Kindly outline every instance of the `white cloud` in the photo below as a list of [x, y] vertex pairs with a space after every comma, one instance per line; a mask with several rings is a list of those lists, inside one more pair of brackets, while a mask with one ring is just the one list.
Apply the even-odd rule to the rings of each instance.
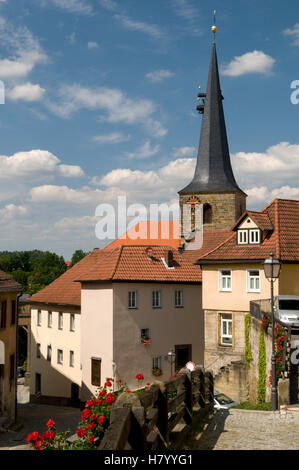
[[59, 230], [62, 232], [71, 232], [73, 233], [78, 231], [82, 232], [82, 228], [85, 232], [86, 229], [94, 228], [96, 224], [99, 220], [99, 217], [95, 216], [83, 216], [81, 217], [65, 217], [59, 220], [54, 224], [54, 228]]
[[3, 48], [8, 49], [10, 56], [0, 60], [0, 78], [10, 79], [13, 78], [22, 78], [28, 75], [38, 63], [44, 63], [48, 60], [46, 55], [40, 45], [38, 41], [26, 27], [20, 27], [16, 28], [2, 17], [0, 17], [0, 40]]
[[157, 110], [156, 104], [150, 100], [146, 99], [135, 99], [129, 98], [122, 90], [103, 87], [97, 88], [88, 88], [77, 84], [61, 86], [58, 91], [58, 104], [51, 101], [47, 102], [48, 107], [56, 114], [63, 118], [67, 118], [81, 109], [100, 110], [107, 114], [101, 118], [112, 123], [116, 123], [123, 122], [127, 124], [131, 124], [140, 123], [146, 126], [150, 133], [154, 136], [161, 137], [167, 133], [159, 121], [155, 120], [151, 117]]
[[93, 41], [89, 41], [87, 44], [87, 47], [89, 50], [98, 48], [99, 46], [97, 42]]
[[118, 8], [118, 7], [117, 3], [113, 0], [99, 0], [102, 7], [108, 10], [113, 11], [117, 10]]
[[18, 206], [14, 204], [9, 204], [4, 207], [5, 208], [0, 208], [0, 217], [2, 218], [9, 219], [17, 217], [26, 215], [28, 211], [28, 208], [24, 206], [20, 205]]
[[199, 27], [200, 19], [200, 13], [197, 5], [195, 5], [192, 1], [188, 0], [173, 0], [172, 5], [176, 14], [185, 20], [187, 24], [184, 31], [197, 35], [202, 33], [202, 29]]
[[94, 136], [92, 140], [100, 144], [115, 144], [123, 142], [130, 140], [130, 135], [125, 135], [122, 133], [118, 132], [114, 132], [106, 135], [100, 135]]
[[52, 185], [44, 185], [40, 186], [34, 187], [30, 190], [30, 195], [31, 201], [39, 204], [50, 203], [55, 204], [60, 203], [78, 205], [80, 206], [85, 205], [92, 205], [94, 206], [105, 201], [114, 201], [119, 193], [120, 195], [122, 191], [111, 189], [104, 191], [97, 189], [93, 189], [89, 187], [85, 187], [80, 189], [72, 189], [65, 185], [64, 186]]
[[249, 184], [254, 186], [258, 183], [263, 184], [265, 180], [271, 182], [272, 186], [277, 185], [283, 185], [287, 179], [288, 182], [296, 182], [299, 169], [299, 145], [286, 142], [280, 142], [280, 143], [270, 147], [264, 152], [239, 152], [232, 155], [232, 163], [238, 182], [244, 186]]
[[46, 90], [39, 85], [28, 82], [20, 85], [16, 85], [14, 88], [6, 90], [6, 96], [10, 99], [15, 101], [19, 100], [30, 101], [37, 101], [41, 100], [44, 95], [45, 91]]
[[44, 150], [33, 150], [25, 152], [20, 152], [16, 153], [11, 156], [6, 156], [0, 155], [0, 180], [4, 181], [13, 178], [18, 178], [21, 180], [28, 179], [43, 178], [52, 175], [60, 175], [68, 177], [79, 177], [84, 175], [83, 170], [78, 166], [64, 165], [60, 165], [60, 161], [56, 156], [49, 152]]
[[86, 14], [90, 15], [93, 11], [93, 10], [92, 6], [85, 0], [52, 0], [52, 3], [56, 6], [72, 13]]
[[148, 80], [152, 82], [158, 82], [162, 81], [167, 78], [170, 78], [174, 76], [174, 73], [166, 69], [162, 69], [151, 72], [145, 75]]
[[190, 157], [195, 155], [196, 149], [194, 146], [185, 146], [183, 147], [175, 148], [173, 152], [173, 156], [176, 157]]
[[164, 37], [164, 32], [156, 25], [146, 23], [141, 21], [137, 21], [130, 18], [124, 14], [118, 14], [114, 17], [119, 20], [124, 27], [129, 30], [140, 32], [144, 33], [150, 36], [158, 39]]
[[256, 50], [251, 52], [246, 53], [241, 56], [236, 57], [228, 64], [221, 67], [222, 74], [234, 77], [252, 73], [268, 74], [272, 71], [275, 61], [275, 59], [261, 51]]
[[285, 35], [293, 37], [294, 39], [293, 45], [299, 46], [299, 23], [296, 23], [292, 28], [288, 28], [283, 31], [283, 32]]
[[126, 157], [130, 159], [145, 159], [150, 157], [156, 154], [160, 151], [160, 147], [158, 144], [153, 147], [152, 148], [149, 140], [146, 140], [144, 144], [139, 147], [136, 151], [132, 152], [126, 152]]

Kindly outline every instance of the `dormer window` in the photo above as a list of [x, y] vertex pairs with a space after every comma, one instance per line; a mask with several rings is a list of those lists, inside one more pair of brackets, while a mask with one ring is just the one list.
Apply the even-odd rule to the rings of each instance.
[[259, 244], [260, 242], [260, 230], [258, 229], [250, 229], [249, 232], [249, 243], [252, 244]]
[[238, 230], [238, 244], [248, 244], [248, 230]]
[[238, 232], [238, 244], [240, 245], [255, 244], [259, 244], [261, 241], [261, 233], [260, 229], [239, 229]]

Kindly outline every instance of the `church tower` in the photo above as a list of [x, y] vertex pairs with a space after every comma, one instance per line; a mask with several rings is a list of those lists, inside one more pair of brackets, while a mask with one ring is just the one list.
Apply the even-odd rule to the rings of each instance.
[[220, 84], [215, 41], [216, 25], [211, 28], [214, 35], [206, 93], [198, 93], [198, 103], [197, 110], [203, 115], [196, 167], [193, 179], [188, 185], [179, 192], [181, 218], [180, 222], [181, 236], [181, 243], [184, 243], [183, 235], [186, 231], [187, 225], [192, 230], [196, 229], [195, 222], [195, 210], [198, 204], [203, 204], [203, 230], [230, 229], [246, 208], [246, 195], [239, 187], [236, 182], [232, 171], [222, 102], [223, 98]]

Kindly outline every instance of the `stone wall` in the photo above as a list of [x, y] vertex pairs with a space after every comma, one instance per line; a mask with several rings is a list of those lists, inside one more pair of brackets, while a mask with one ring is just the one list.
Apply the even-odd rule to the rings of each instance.
[[241, 403], [247, 401], [248, 397], [248, 383], [247, 370], [244, 362], [238, 361], [234, 361], [227, 366], [220, 369], [218, 373], [214, 378], [214, 386], [215, 390], [222, 392], [227, 395], [235, 401]]
[[182, 226], [188, 226], [189, 221], [183, 219], [188, 217], [188, 213], [184, 214], [183, 209], [184, 204], [187, 204], [190, 198], [195, 197], [198, 199], [200, 204], [209, 204], [212, 208], [212, 223], [206, 224], [203, 226], [204, 230], [226, 229], [230, 229], [243, 212], [246, 210], [246, 197], [244, 193], [238, 192], [223, 192], [219, 193], [210, 193], [188, 194], [180, 195], [181, 230], [183, 234]]
[[204, 366], [210, 370], [216, 375], [220, 368], [229, 364], [234, 361], [244, 361], [245, 342], [244, 325], [244, 319], [246, 312], [228, 311], [222, 313], [231, 313], [233, 321], [233, 339], [232, 346], [220, 346], [220, 312], [212, 310], [205, 310], [205, 349]]

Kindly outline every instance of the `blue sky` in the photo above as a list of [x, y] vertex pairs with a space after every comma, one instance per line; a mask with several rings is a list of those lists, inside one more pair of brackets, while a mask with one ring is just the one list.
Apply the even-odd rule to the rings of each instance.
[[226, 121], [233, 167], [238, 184], [248, 193], [248, 209], [260, 209], [275, 197], [299, 198], [299, 107], [290, 103], [291, 81], [299, 79], [299, 2], [289, 0], [287, 7], [276, 0], [207, 1], [193, 0], [8, 0], [0, 0], [0, 78], [5, 84], [5, 104], [0, 106], [1, 149], [0, 154], [0, 180], [1, 250], [50, 249], [69, 258], [75, 249], [89, 250], [104, 244], [94, 236], [96, 206], [102, 202], [114, 204], [118, 195], [127, 195], [128, 203], [174, 202], [180, 189], [190, 181], [193, 175], [202, 118], [195, 111], [198, 84], [205, 90], [210, 57], [212, 39], [211, 30], [213, 8], [217, 11], [218, 32], [216, 38]]

